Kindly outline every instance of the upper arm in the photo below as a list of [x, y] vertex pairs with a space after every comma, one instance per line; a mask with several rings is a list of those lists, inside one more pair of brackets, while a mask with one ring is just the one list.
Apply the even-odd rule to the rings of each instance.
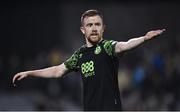
[[104, 47], [108, 55], [114, 57], [115, 57], [119, 56], [117, 57], [121, 56], [121, 54], [124, 50], [123, 49], [125, 48], [123, 48], [126, 44], [126, 42], [120, 42], [112, 40], [108, 41], [105, 41], [104, 43]]
[[125, 46], [126, 42], [117, 42], [115, 46], [115, 53], [118, 54], [124, 51], [124, 48], [123, 47]]
[[78, 66], [79, 55], [80, 55], [78, 51], [76, 51], [71, 57], [64, 62], [64, 64], [65, 68], [71, 71], [77, 71], [79, 67]]
[[61, 77], [62, 76], [68, 72], [69, 72], [69, 70], [64, 64], [64, 63], [61, 64], [56, 67], [57, 75], [57, 77]]
[[118, 41], [110, 40], [104, 40], [103, 45], [104, 48], [106, 52], [109, 56], [114, 57], [116, 56], [115, 50], [115, 46], [117, 42]]

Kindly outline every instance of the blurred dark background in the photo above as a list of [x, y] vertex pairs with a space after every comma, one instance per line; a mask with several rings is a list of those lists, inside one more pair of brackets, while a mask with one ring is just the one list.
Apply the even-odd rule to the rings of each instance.
[[105, 21], [106, 27], [104, 38], [120, 41], [126, 41], [131, 38], [142, 36], [151, 30], [164, 28], [167, 30], [162, 35], [132, 50], [125, 53], [124, 57], [120, 58], [120, 64], [118, 77], [119, 81], [119, 86], [121, 93], [124, 110], [180, 110], [180, 103], [179, 99], [180, 91], [180, 70], [179, 66], [180, 60], [180, 21], [180, 3], [170, 0], [151, 0], [147, 1], [137, 0], [124, 0], [120, 1], [116, 0], [82, 1], [78, 0], [76, 1], [66, 0], [57, 2], [53, 1], [39, 2], [22, 2], [18, 1], [14, 2], [0, 2], [0, 29], [1, 27], [0, 40], [0, 110], [82, 110], [83, 105], [82, 90], [82, 84], [80, 75], [76, 73], [70, 73], [65, 77], [57, 79], [50, 79], [29, 77], [17, 83], [18, 87], [13, 87], [12, 82], [13, 76], [18, 72], [29, 70], [39, 69], [60, 64], [66, 60], [76, 50], [85, 42], [84, 37], [79, 30], [81, 14], [85, 11], [91, 9], [98, 9], [103, 13]]

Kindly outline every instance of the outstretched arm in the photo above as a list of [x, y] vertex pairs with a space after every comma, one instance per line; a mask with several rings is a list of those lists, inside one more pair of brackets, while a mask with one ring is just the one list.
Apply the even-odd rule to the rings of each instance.
[[126, 42], [117, 42], [117, 43], [115, 47], [115, 53], [117, 53], [117, 54], [127, 50], [129, 50], [136, 47], [144, 42], [153, 38], [156, 36], [160, 35], [161, 34], [166, 30], [164, 29], [160, 30], [156, 30], [150, 31], [144, 36], [136, 38], [131, 39]]
[[19, 81], [28, 76], [40, 77], [47, 78], [56, 78], [60, 77], [68, 72], [68, 70], [64, 64], [63, 62], [61, 65], [51, 67], [43, 69], [28, 71], [17, 73], [13, 78], [13, 83], [15, 87], [15, 84], [14, 84], [16, 80]]

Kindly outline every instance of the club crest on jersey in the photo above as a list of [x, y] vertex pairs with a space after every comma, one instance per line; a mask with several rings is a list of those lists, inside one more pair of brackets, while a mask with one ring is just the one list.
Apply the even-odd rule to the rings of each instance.
[[79, 58], [82, 58], [82, 54], [83, 56], [82, 52], [80, 55], [79, 53]]
[[94, 52], [95, 54], [99, 54], [101, 51], [101, 47], [99, 46], [97, 46]]

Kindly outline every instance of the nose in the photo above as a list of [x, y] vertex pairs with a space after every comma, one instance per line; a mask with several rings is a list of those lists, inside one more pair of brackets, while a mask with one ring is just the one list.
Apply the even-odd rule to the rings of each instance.
[[97, 32], [97, 28], [94, 24], [92, 27], [92, 31], [95, 32]]

